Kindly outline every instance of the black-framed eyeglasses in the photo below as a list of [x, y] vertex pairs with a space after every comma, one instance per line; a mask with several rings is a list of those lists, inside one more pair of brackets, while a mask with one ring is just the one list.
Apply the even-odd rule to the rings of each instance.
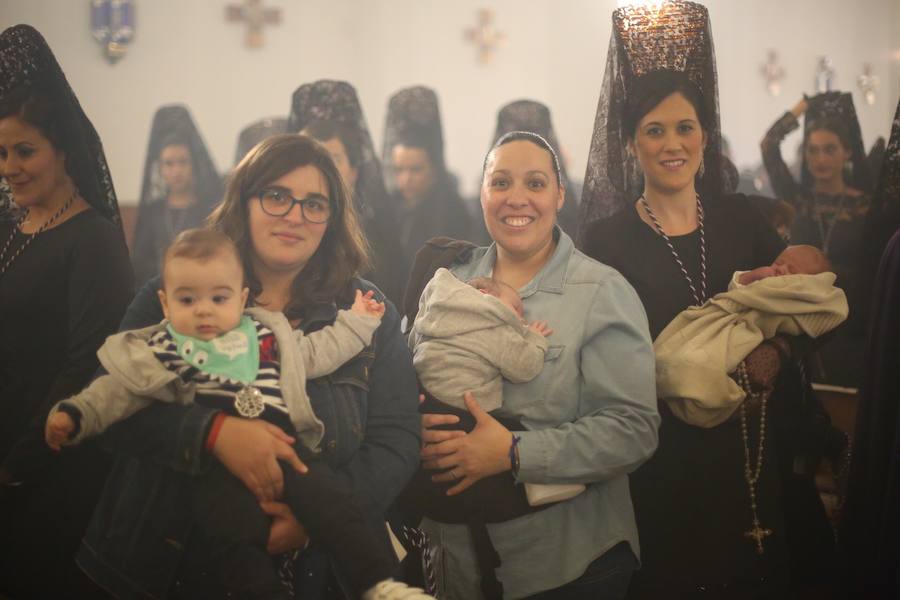
[[268, 215], [276, 217], [282, 217], [288, 214], [293, 208], [295, 204], [299, 205], [304, 219], [308, 222], [316, 224], [326, 223], [330, 217], [331, 211], [330, 201], [322, 195], [313, 194], [303, 199], [294, 198], [284, 190], [276, 188], [265, 188], [258, 195], [262, 210]]

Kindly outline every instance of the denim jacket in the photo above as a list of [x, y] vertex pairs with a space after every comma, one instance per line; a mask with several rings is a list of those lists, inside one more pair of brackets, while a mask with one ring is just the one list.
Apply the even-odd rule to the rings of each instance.
[[[213, 458], [204, 448], [207, 431], [217, 411], [194, 404], [186, 406], [156, 403], [127, 420], [112, 426], [102, 439], [118, 456], [76, 559], [86, 574], [119, 598], [164, 598], [173, 586], [191, 530], [185, 495], [189, 478], [206, 470]], [[320, 447], [323, 458], [350, 482], [354, 490], [371, 509], [371, 523], [383, 524], [385, 510], [418, 467], [420, 420], [417, 410], [417, 385], [410, 355], [400, 332], [398, 312], [386, 300], [386, 312], [371, 346], [329, 376], [306, 382], [313, 410], [326, 427]], [[301, 558], [298, 597], [320, 598], [328, 576], [329, 558], [313, 545]], [[127, 312], [120, 329], [133, 329], [157, 322], [163, 317], [157, 300], [158, 278], [143, 286]], [[307, 334], [333, 322], [341, 305], [319, 306], [303, 321], [302, 328]], [[355, 280], [355, 287], [364, 291], [375, 290], [377, 299], [385, 300], [376, 287], [363, 280]]]

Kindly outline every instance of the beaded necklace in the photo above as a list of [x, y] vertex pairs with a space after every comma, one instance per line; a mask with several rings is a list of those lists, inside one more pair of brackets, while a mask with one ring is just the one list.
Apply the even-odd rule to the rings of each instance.
[[700, 265], [701, 269], [700, 278], [700, 288], [699, 293], [693, 281], [671, 240], [662, 227], [643, 195], [638, 198], [657, 230], [668, 246], [673, 257], [681, 270], [682, 274], [689, 286], [697, 306], [701, 305], [708, 297], [707, 284], [707, 256], [704, 223], [704, 212], [698, 193], [696, 197], [700, 239]]
[[2, 262], [6, 256], [17, 232], [28, 216], [28, 210], [16, 222], [9, 237], [0, 252], [0, 277], [4, 274], [15, 260], [20, 256], [25, 249], [38, 235], [44, 231], [70, 208], [78, 192], [74, 191], [64, 205], [27, 238], [5, 262]]

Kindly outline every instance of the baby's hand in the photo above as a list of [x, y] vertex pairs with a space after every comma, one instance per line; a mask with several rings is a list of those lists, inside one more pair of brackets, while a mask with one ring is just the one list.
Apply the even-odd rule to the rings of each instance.
[[774, 267], [770, 266], [763, 266], [744, 273], [738, 277], [738, 282], [742, 285], [747, 285], [770, 277], [782, 275]]
[[359, 290], [356, 290], [356, 294], [354, 302], [350, 310], [356, 313], [373, 316], [379, 319], [383, 317], [385, 310], [385, 303], [374, 300], [374, 291], [369, 291], [364, 294]]
[[553, 331], [548, 325], [546, 321], [535, 321], [527, 326], [528, 329], [545, 337], [552, 335]]
[[60, 451], [62, 443], [66, 441], [75, 428], [75, 424], [71, 417], [63, 411], [58, 411], [48, 418], [45, 431], [45, 438], [47, 443], [50, 448], [56, 451]]

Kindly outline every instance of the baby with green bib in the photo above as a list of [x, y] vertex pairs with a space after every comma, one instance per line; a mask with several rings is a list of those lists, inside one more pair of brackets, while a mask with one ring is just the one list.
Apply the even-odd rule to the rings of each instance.
[[[229, 237], [210, 228], [182, 231], [165, 252], [159, 295], [165, 319], [155, 326], [111, 335], [97, 353], [106, 373], [79, 394], [58, 403], [49, 414], [45, 430], [46, 443], [55, 450], [93, 436], [155, 402], [196, 403], [220, 411], [211, 424], [205, 448], [211, 452], [225, 416], [260, 419], [275, 425], [296, 441], [293, 448], [308, 470], [303, 475], [285, 462], [280, 463], [284, 475], [283, 500], [309, 532], [312, 540], [325, 545], [348, 575], [357, 597], [374, 598], [383, 587], [407, 586], [390, 580], [395, 562], [347, 484], [316, 453], [325, 428], [312, 409], [306, 390], [306, 380], [329, 375], [368, 347], [386, 309], [384, 304], [357, 290], [352, 308], [339, 311], [334, 324], [308, 334], [293, 328], [282, 313], [246, 306], [249, 293], [237, 249]], [[266, 551], [270, 522], [254, 495], [217, 460], [207, 472], [186, 480], [187, 493], [183, 494], [202, 547], [193, 553], [208, 558], [206, 570], [220, 581], [226, 592], [241, 598], [287, 598], [277, 565]]]

